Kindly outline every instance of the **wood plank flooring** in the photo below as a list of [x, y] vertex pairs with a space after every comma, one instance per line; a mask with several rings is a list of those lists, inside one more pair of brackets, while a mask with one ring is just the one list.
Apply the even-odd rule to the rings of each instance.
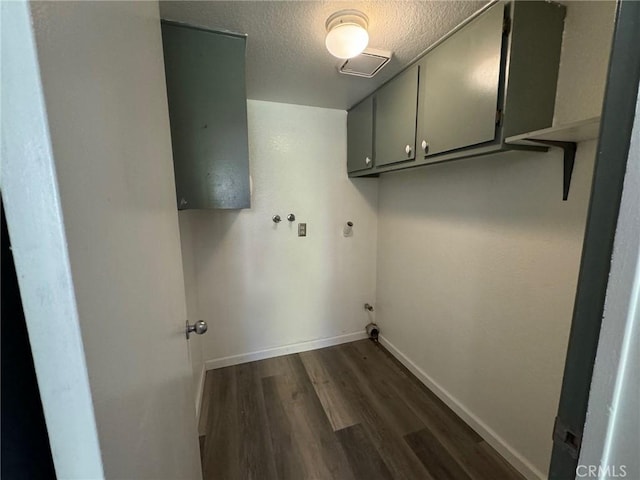
[[524, 480], [521, 476], [493, 449], [379, 344], [364, 340], [342, 345], [209, 371], [206, 375], [199, 429], [204, 479], [255, 480], [349, 479], [354, 480], [400, 479], [414, 480]]

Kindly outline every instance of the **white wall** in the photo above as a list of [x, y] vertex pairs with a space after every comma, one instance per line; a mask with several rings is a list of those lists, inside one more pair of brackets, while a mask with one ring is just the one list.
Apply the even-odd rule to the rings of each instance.
[[577, 478], [588, 478], [589, 469], [599, 468], [597, 478], [604, 480], [619, 478], [640, 479], [640, 460], [638, 456], [638, 446], [640, 442], [640, 343], [640, 208], [640, 97], [636, 105], [636, 113], [628, 160], [614, 245], [611, 268], [597, 355], [595, 363]]
[[[381, 176], [379, 193], [377, 319], [387, 345], [517, 467], [530, 478], [546, 478], [551, 450], [551, 433], [558, 402], [576, 285], [596, 146], [594, 141], [580, 143], [568, 202], [562, 202], [562, 158], [559, 150], [546, 153], [512, 153], [468, 160]], [[556, 123], [583, 119], [600, 113], [612, 27], [614, 2], [567, 2], [568, 6], [556, 107]]]
[[[192, 223], [198, 293], [199, 315], [209, 323], [209, 332], [203, 336], [204, 357], [210, 367], [258, 357], [245, 355], [258, 352], [260, 356], [287, 353], [288, 349], [267, 350], [279, 347], [309, 348], [298, 344], [344, 336], [336, 341], [352, 339], [362, 335], [370, 318], [363, 308], [364, 302], [375, 302], [377, 181], [373, 179], [348, 180], [346, 172], [346, 112], [342, 111], [256, 101], [248, 101], [250, 162], [253, 188], [251, 209], [236, 211], [195, 211], [188, 214]], [[343, 225], [349, 220], [354, 222], [353, 236], [345, 238], [342, 233]], [[298, 222], [307, 222], [307, 237], [297, 237]], [[277, 226], [270, 218], [277, 213], [284, 219]], [[293, 225], [285, 219], [288, 213], [295, 213], [296, 221]], [[234, 355], [241, 358], [220, 360]]]
[[561, 202], [562, 161], [559, 152], [505, 154], [387, 175], [380, 182], [377, 321], [386, 342], [421, 371], [417, 373], [459, 406], [474, 424], [479, 423], [512, 449], [532, 469], [545, 473], [549, 457], [553, 420], [557, 406], [577, 278], [595, 148], [594, 140], [580, 146], [568, 202]]
[[[172, 160], [158, 4], [153, 2], [45, 2], [32, 4], [32, 13], [71, 268], [76, 301], [105, 475], [109, 478], [197, 478], [201, 476], [189, 362], [184, 331], [186, 311]], [[75, 478], [91, 478], [90, 471]]]

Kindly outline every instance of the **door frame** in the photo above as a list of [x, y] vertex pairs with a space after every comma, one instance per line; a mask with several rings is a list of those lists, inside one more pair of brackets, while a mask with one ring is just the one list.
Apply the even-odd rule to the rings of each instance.
[[0, 2], [2, 46], [1, 138], [2, 164], [0, 170], [0, 186], [32, 353], [56, 474], [60, 478], [105, 478], [79, 321], [54, 160], [49, 132], [49, 126], [28, 0], [11, 2]]
[[581, 262], [559, 405], [554, 429], [552, 454], [549, 476], [551, 480], [575, 479], [578, 463], [603, 315], [621, 199], [634, 120], [640, 73], [640, 2], [630, 1], [617, 1], [612, 45], [590, 201], [584, 238]]
[[[2, 164], [0, 170], [0, 185], [55, 470], [58, 478], [152, 477], [201, 478], [191, 371], [184, 333], [186, 313], [177, 217], [158, 9], [153, 4], [108, 2], [77, 7], [61, 4], [32, 9], [29, 1], [0, 2], [2, 51], [1, 128]], [[124, 56], [116, 53], [132, 45]]]

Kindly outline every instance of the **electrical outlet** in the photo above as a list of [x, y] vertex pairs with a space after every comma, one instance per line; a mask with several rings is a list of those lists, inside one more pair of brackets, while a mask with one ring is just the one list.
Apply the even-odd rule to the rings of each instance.
[[305, 223], [299, 223], [298, 226], [298, 236], [301, 237], [305, 237], [307, 234], [307, 224]]

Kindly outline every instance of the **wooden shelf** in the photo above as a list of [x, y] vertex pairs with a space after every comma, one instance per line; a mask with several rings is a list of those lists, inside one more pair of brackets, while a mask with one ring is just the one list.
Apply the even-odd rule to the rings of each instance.
[[599, 133], [600, 119], [599, 116], [580, 121], [530, 132], [509, 137], [505, 139], [506, 143], [525, 145], [539, 145], [538, 140], [542, 140], [560, 142], [570, 142], [577, 143], [597, 138]]
[[564, 173], [563, 184], [563, 200], [567, 200], [569, 191], [577, 146], [577, 143], [598, 138], [600, 123], [600, 117], [593, 117], [585, 120], [526, 133], [506, 138], [504, 143], [523, 145], [541, 145], [554, 148], [561, 148], [563, 151]]

